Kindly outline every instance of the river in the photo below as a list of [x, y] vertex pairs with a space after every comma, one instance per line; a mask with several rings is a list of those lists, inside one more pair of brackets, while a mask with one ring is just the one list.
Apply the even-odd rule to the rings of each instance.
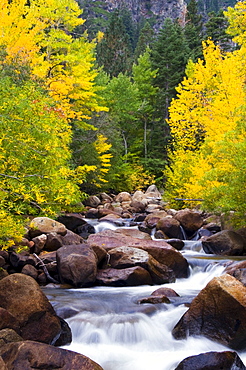
[[[171, 331], [180, 318], [188, 308], [185, 303], [190, 302], [213, 277], [222, 275], [224, 271], [224, 265], [227, 260], [204, 254], [201, 250], [201, 245], [199, 241], [187, 241], [182, 253], [190, 264], [190, 276], [186, 279], [177, 279], [175, 283], [153, 286], [125, 287], [99, 287], [79, 289], [63, 289], [45, 288], [44, 291], [58, 314], [62, 316], [66, 313], [70, 317], [66, 319], [72, 330], [73, 340], [71, 344], [63, 347], [83, 354], [100, 364], [104, 370], [173, 370], [181, 360], [189, 356], [210, 351], [219, 351], [228, 350], [227, 347], [203, 337], [190, 337], [184, 340], [175, 340], [172, 336]], [[173, 289], [181, 296], [168, 304], [138, 304], [139, 299], [147, 297], [156, 289], [162, 287], [168, 287]], [[246, 366], [246, 351], [238, 354]]]

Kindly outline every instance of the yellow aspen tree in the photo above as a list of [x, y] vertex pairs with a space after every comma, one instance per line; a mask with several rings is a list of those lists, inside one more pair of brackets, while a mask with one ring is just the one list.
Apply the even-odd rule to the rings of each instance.
[[167, 195], [171, 198], [209, 198], [211, 189], [220, 187], [224, 177], [222, 173], [230, 173], [233, 165], [221, 151], [219, 143], [223, 141], [227, 133], [236, 129], [241, 116], [241, 108], [245, 103], [245, 73], [242, 67], [242, 62], [238, 52], [223, 55], [218, 48], [209, 40], [204, 45], [204, 62], [200, 61], [195, 64], [189, 65], [187, 78], [177, 87], [178, 97], [171, 103], [169, 124], [173, 138], [173, 149], [170, 155], [171, 167], [166, 171], [167, 181]]

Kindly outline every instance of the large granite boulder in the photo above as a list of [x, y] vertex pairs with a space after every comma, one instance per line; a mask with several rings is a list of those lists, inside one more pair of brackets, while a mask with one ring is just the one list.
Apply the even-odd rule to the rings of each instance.
[[145, 251], [137, 248], [129, 247], [121, 247], [112, 249], [108, 253], [109, 258], [108, 263], [112, 268], [121, 269], [137, 266], [142, 267], [148, 271], [151, 277], [154, 284], [160, 284], [174, 282], [175, 278], [174, 272], [165, 265], [161, 264]]
[[66, 226], [61, 223], [47, 217], [36, 217], [30, 222], [29, 229], [29, 234], [31, 238], [35, 237], [42, 234], [47, 234], [51, 232], [56, 232], [57, 234], [64, 235], [68, 232]]
[[152, 285], [153, 283], [151, 276], [147, 270], [139, 266], [135, 266], [128, 268], [120, 269], [110, 268], [98, 270], [96, 283], [99, 285], [112, 286], [120, 287], [118, 286], [129, 286], [148, 285]]
[[233, 231], [229, 230], [224, 230], [208, 237], [202, 241], [202, 246], [205, 252], [205, 253], [209, 254], [224, 255], [242, 255], [244, 251], [244, 241], [241, 235]]
[[217, 370], [221, 369], [230, 370], [245, 370], [246, 368], [240, 358], [236, 352], [228, 351], [222, 352], [212, 352], [202, 353], [198, 355], [191, 356], [186, 358], [182, 361], [179, 364], [174, 370]]
[[86, 220], [85, 219], [81, 214], [77, 213], [65, 213], [67, 214], [63, 214], [57, 218], [57, 221], [65, 225], [67, 229], [71, 230], [72, 231], [76, 230], [79, 226], [86, 224]]
[[189, 266], [187, 261], [180, 252], [167, 243], [163, 240], [156, 241], [152, 240], [143, 240], [127, 236], [120, 233], [115, 232], [111, 230], [106, 230], [89, 236], [87, 242], [91, 247], [96, 246], [102, 246], [107, 252], [111, 249], [120, 247], [124, 246], [138, 248], [146, 251], [156, 260], [160, 263], [166, 266], [174, 271], [176, 278], [183, 278], [188, 277], [189, 273]]
[[202, 216], [199, 212], [189, 209], [184, 209], [178, 211], [175, 216], [175, 219], [178, 220], [181, 225], [188, 234], [192, 234], [198, 230], [203, 224], [203, 220]]
[[57, 250], [56, 257], [57, 255], [57, 267], [61, 282], [70, 284], [76, 287], [80, 287], [91, 286], [95, 282], [97, 270], [97, 259], [96, 255], [89, 245], [85, 243], [77, 245], [72, 245], [64, 246]]
[[50, 369], [69, 370], [103, 370], [102, 367], [84, 355], [49, 345], [30, 341], [23, 341], [21, 342], [10, 343], [0, 347], [0, 355], [8, 370], [17, 370]]
[[156, 225], [156, 229], [157, 231], [160, 230], [169, 238], [184, 239], [182, 231], [180, 227], [180, 222], [171, 216], [169, 215], [160, 219], [159, 220]]
[[173, 329], [172, 334], [176, 339], [180, 339], [184, 338], [188, 335], [203, 335], [210, 339], [221, 343], [229, 347], [238, 350], [246, 350], [246, 288], [240, 282], [230, 275], [226, 274], [219, 277], [213, 278], [201, 292], [197, 296], [192, 302], [187, 312], [182, 317]]
[[[10, 325], [14, 330], [17, 323], [20, 326], [18, 331], [22, 338], [26, 340], [33, 340], [50, 344], [54, 342], [59, 336], [61, 333], [61, 326], [59, 317], [55, 313], [53, 308], [35, 280], [29, 276], [22, 274], [13, 274], [6, 277], [0, 281], [0, 306], [7, 311], [12, 316], [8, 316], [5, 311], [6, 320], [9, 321], [9, 317], [13, 316], [15, 319], [13, 320], [14, 326]], [[2, 322], [1, 326], [4, 326]]]

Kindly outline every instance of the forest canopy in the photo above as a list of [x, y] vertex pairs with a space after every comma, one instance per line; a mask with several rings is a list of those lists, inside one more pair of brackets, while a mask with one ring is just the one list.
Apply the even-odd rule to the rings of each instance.
[[[207, 24], [203, 24], [195, 0], [189, 2], [184, 24], [177, 20], [166, 19], [159, 31], [155, 33], [152, 26], [146, 19], [138, 29], [133, 23], [127, 10], [113, 12], [104, 26], [105, 30], [92, 37], [88, 37], [82, 11], [75, 0], [2, 0], [0, 6], [0, 143], [0, 239], [8, 245], [12, 243], [11, 237], [20, 238], [23, 232], [20, 227], [26, 216], [41, 214], [55, 216], [60, 212], [81, 207], [81, 200], [89, 193], [111, 189], [115, 191], [132, 191], [143, 188], [153, 182], [164, 188], [165, 197], [171, 206], [175, 205], [175, 198], [204, 199], [203, 206], [214, 211], [235, 211], [245, 218], [245, 166], [245, 69], [246, 27], [246, 2], [240, 2], [225, 12], [210, 14]], [[183, 206], [195, 204], [184, 202]]]

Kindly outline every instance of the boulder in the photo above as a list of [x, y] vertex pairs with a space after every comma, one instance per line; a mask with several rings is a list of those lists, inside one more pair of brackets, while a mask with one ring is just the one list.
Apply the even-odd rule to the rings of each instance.
[[10, 313], [7, 309], [0, 307], [0, 330], [7, 328], [12, 329], [16, 332], [19, 333], [20, 324], [18, 318], [17, 318]]
[[151, 276], [147, 270], [139, 266], [132, 267], [123, 269], [110, 268], [98, 270], [97, 277], [97, 281], [96, 279], [98, 285], [113, 286], [130, 286], [147, 285], [151, 285], [153, 284]]
[[25, 370], [40, 369], [79, 370], [103, 370], [102, 367], [84, 355], [49, 345], [30, 341], [21, 341], [23, 342], [10, 343], [0, 347], [0, 354], [7, 368], [13, 370]]
[[117, 196], [116, 194], [115, 201], [116, 202], [131, 202], [132, 199], [130, 194], [127, 192], [120, 192]]
[[230, 265], [225, 269], [225, 273], [229, 274], [233, 276], [238, 280], [245, 286], [246, 286], [246, 261], [242, 261], [240, 262], [235, 262]]
[[63, 244], [61, 236], [55, 232], [51, 232], [47, 234], [47, 238], [45, 246], [45, 250], [50, 251], [55, 251], [60, 248], [61, 248]]
[[[80, 244], [84, 241], [82, 237], [76, 233], [68, 229], [66, 235], [62, 236], [61, 237], [62, 245], [69, 245]], [[87, 225], [87, 223], [82, 226], [82, 227]]]
[[184, 338], [188, 335], [203, 335], [208, 338], [236, 350], [246, 350], [246, 288], [232, 276], [226, 274], [219, 277], [213, 278], [201, 292], [193, 299], [187, 312], [182, 317], [173, 329], [172, 334], [176, 339], [180, 339]]
[[5, 329], [0, 330], [0, 343], [4, 343], [4, 344], [8, 343], [15, 342], [23, 341], [23, 338], [19, 335], [12, 329], [7, 328]]
[[170, 288], [162, 287], [163, 288], [159, 288], [155, 290], [155, 291], [151, 293], [151, 296], [156, 296], [165, 295], [167, 297], [179, 297], [179, 296], [174, 290]]
[[88, 244], [84, 243], [84, 244], [64, 246], [57, 251], [57, 266], [61, 282], [70, 284], [76, 287], [80, 287], [91, 286], [95, 282], [97, 270], [97, 258], [95, 254]]
[[145, 211], [146, 203], [146, 201], [142, 201], [132, 200], [130, 204], [130, 209], [132, 212], [133, 213], [141, 213]]
[[29, 229], [29, 234], [31, 238], [35, 237], [42, 234], [47, 234], [51, 232], [56, 232], [57, 234], [64, 235], [67, 233], [67, 228], [61, 223], [47, 217], [36, 217], [30, 222]]
[[127, 236], [136, 238], [141, 239], [143, 239], [152, 240], [151, 236], [147, 233], [146, 233], [134, 228], [120, 228], [115, 230], [115, 232], [117, 232]]
[[47, 343], [51, 343], [58, 338], [61, 332], [61, 328], [60, 321], [53, 308], [35, 280], [29, 276], [22, 274], [12, 274], [0, 281], [0, 306], [8, 311], [10, 315], [14, 316], [19, 323], [19, 333], [24, 340], [33, 340]]
[[115, 248], [109, 251], [108, 254], [109, 258], [108, 263], [112, 268], [121, 269], [137, 266], [143, 267], [148, 271], [151, 277], [154, 284], [160, 284], [174, 282], [175, 280], [175, 276], [172, 270], [171, 270], [165, 265], [161, 264], [157, 261], [150, 255], [146, 251], [131, 247], [118, 247], [120, 248]]
[[32, 278], [36, 280], [38, 276], [38, 272], [36, 268], [33, 266], [28, 264], [26, 265], [22, 268], [21, 273], [32, 277]]
[[236, 352], [228, 351], [222, 352], [212, 352], [202, 353], [198, 355], [191, 356], [186, 358], [182, 361], [179, 364], [175, 369], [176, 370], [216, 370], [220, 369], [231, 370], [245, 370], [245, 366]]
[[156, 260], [162, 264], [173, 270], [177, 278], [184, 278], [189, 276], [189, 266], [187, 261], [182, 254], [163, 240], [158, 241], [150, 240], [141, 240], [137, 238], [130, 237], [110, 230], [105, 230], [101, 232], [93, 235], [90, 235], [87, 242], [92, 247], [97, 245], [103, 247], [107, 252], [111, 249], [119, 247], [124, 246], [132, 247], [142, 249], [146, 251]]
[[160, 219], [161, 219], [167, 216], [167, 215], [166, 211], [156, 211], [146, 216], [145, 221], [146, 225], [150, 228], [154, 228]]
[[147, 189], [145, 193], [145, 197], [152, 198], [153, 198], [161, 199], [161, 194], [157, 188], [156, 185], [152, 184], [154, 185], [150, 185]]
[[182, 230], [181, 230], [179, 221], [172, 217], [172, 216], [169, 215], [160, 219], [159, 219], [156, 225], [156, 230], [160, 230], [169, 238], [181, 239], [185, 238], [183, 236]]
[[139, 304], [145, 304], [143, 303], [153, 304], [166, 303], [170, 303], [170, 300], [165, 295], [161, 295], [159, 296], [151, 296], [143, 298], [139, 300], [138, 301]]
[[57, 221], [65, 225], [67, 229], [73, 231], [78, 227], [85, 224], [86, 222], [85, 218], [79, 213], [67, 213], [62, 215], [57, 218]]
[[[81, 244], [83, 240], [83, 239], [87, 239], [89, 235], [95, 233], [95, 228], [94, 226], [89, 224], [90, 223], [85, 223], [85, 224], [78, 227], [77, 228], [75, 231], [78, 235], [80, 238], [80, 242]], [[75, 244], [79, 244], [80, 243], [75, 243]], [[65, 243], [63, 244], [67, 244], [69, 243]], [[70, 244], [72, 244], [71, 242]]]
[[199, 212], [188, 209], [184, 209], [178, 211], [175, 216], [175, 219], [178, 220], [181, 225], [188, 234], [194, 234], [203, 224], [203, 219], [200, 213]]
[[29, 264], [35, 266], [36, 262], [36, 261], [33, 255], [30, 255], [29, 252], [24, 251], [20, 253], [18, 253], [12, 252], [10, 255], [10, 262], [11, 264], [16, 270], [21, 271], [22, 268], [27, 264]]
[[173, 289], [169, 288], [162, 287], [157, 289], [148, 297], [143, 298], [138, 301], [138, 303], [142, 304], [143, 303], [149, 303], [153, 304], [164, 303], [170, 303], [169, 297], [179, 297], [179, 296]]
[[88, 198], [83, 201], [83, 203], [84, 205], [92, 208], [96, 208], [101, 202], [99, 198], [97, 196], [93, 195], [94, 196], [89, 196]]
[[132, 201], [143, 202], [146, 204], [147, 204], [146, 200], [145, 199], [145, 195], [141, 190], [137, 190], [132, 196]]
[[217, 233], [203, 240], [202, 241], [202, 245], [203, 249], [207, 254], [226, 255], [242, 255], [244, 250], [244, 241], [241, 235], [236, 233], [236, 232], [229, 230], [224, 230], [222, 231]]
[[45, 234], [40, 234], [42, 235], [38, 235], [38, 236], [33, 238], [32, 240], [34, 243], [34, 253], [38, 254], [44, 249], [47, 239], [47, 235]]

